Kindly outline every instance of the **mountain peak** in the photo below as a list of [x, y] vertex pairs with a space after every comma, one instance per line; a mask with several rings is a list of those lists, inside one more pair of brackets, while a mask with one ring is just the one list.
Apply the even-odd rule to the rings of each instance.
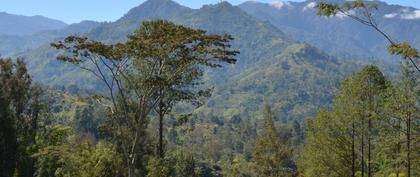
[[224, 7], [222, 6], [228, 7], [232, 7], [233, 5], [227, 1], [223, 1], [215, 5], [221, 6]]
[[147, 1], [140, 5], [136, 7], [131, 9], [123, 18], [124, 19], [132, 19], [136, 20], [144, 18], [163, 18], [172, 16], [173, 14], [178, 12], [181, 11], [189, 9], [190, 8], [181, 5], [171, 0], [147, 0]]
[[203, 9], [210, 8], [234, 8], [234, 6], [230, 3], [226, 1], [221, 1], [223, 2], [220, 2], [216, 4], [211, 4], [205, 5], [201, 8]]

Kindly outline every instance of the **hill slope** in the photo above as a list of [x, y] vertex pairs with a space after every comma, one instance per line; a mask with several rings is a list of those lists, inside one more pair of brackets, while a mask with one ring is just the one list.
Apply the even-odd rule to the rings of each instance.
[[93, 29], [100, 25], [100, 23], [91, 21], [85, 21], [78, 23], [69, 25], [61, 29], [47, 30], [35, 33], [36, 34], [22, 36], [18, 35], [0, 35], [0, 54], [7, 56], [13, 55], [33, 49], [35, 49], [45, 44], [49, 43], [55, 39], [64, 37], [70, 35], [83, 34]]

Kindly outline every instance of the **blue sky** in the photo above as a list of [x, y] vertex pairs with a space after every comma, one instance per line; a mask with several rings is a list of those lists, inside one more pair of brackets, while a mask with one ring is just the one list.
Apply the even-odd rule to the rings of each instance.
[[[64, 21], [64, 22], [71, 23], [78, 22], [82, 20], [109, 21], [113, 21], [119, 18], [130, 9], [144, 2], [146, 0], [0, 0], [0, 12], [6, 12], [14, 14], [27, 15], [40, 15]], [[220, 2], [220, 0], [174, 0], [183, 5], [194, 8], [198, 8], [205, 4], [210, 4]], [[398, 4], [420, 8], [420, 0], [384, 0], [389, 3], [394, 4]], [[238, 4], [247, 0], [227, 0], [233, 4]], [[263, 2], [269, 2], [275, 0], [257, 0]], [[302, 0], [289, 0], [292, 1], [304, 1]]]

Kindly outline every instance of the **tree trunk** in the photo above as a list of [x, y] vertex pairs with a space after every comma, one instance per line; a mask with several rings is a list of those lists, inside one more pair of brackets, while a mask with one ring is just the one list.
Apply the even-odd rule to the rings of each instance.
[[407, 116], [407, 130], [406, 134], [407, 148], [407, 177], [411, 177], [411, 151], [410, 153], [411, 149], [410, 145], [411, 143], [411, 120], [410, 116]]
[[[401, 155], [401, 127], [402, 125], [401, 118], [398, 123], [398, 136], [397, 149], [397, 153], [396, 151], [397, 156]], [[401, 165], [399, 161], [397, 164], [396, 170], [397, 169], [396, 177], [399, 177]]]
[[362, 172], [361, 177], [364, 177], [365, 173], [365, 151], [364, 153], [365, 146], [365, 120], [364, 122], [365, 118], [363, 116], [362, 118], [362, 123], [361, 128], [362, 126], [361, 139], [361, 174]]
[[371, 164], [372, 158], [372, 147], [371, 140], [372, 136], [371, 138], [372, 121], [370, 118], [368, 121], [368, 177], [372, 177], [372, 162]]
[[364, 177], [365, 172], [364, 163], [365, 163], [364, 160], [365, 160], [364, 157], [364, 134], [362, 133], [361, 152], [361, 174], [362, 172], [361, 176], [362, 175], [361, 177]]
[[160, 101], [159, 108], [159, 141], [158, 154], [160, 158], [164, 158], [164, 154], [163, 139], [163, 123], [164, 117], [165, 113], [164, 115], [163, 105], [162, 101]]
[[356, 173], [355, 168], [356, 159], [355, 155], [356, 157], [355, 150], [355, 124], [353, 121], [352, 126], [352, 177], [355, 177], [355, 171]]

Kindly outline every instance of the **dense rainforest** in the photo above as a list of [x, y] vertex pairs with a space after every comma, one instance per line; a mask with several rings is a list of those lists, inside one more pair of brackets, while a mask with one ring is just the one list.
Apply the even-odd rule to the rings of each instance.
[[[359, 0], [342, 3], [319, 2], [310, 7], [320, 16], [347, 18], [361, 24], [360, 28], [370, 28], [386, 41], [377, 43], [389, 51], [374, 51], [375, 56], [388, 56], [385, 60], [398, 60], [391, 63], [377, 60], [351, 60], [346, 57], [367, 56], [365, 49], [351, 55], [345, 49], [331, 48], [336, 55], [346, 53], [344, 57], [332, 56], [307, 43], [294, 41], [276, 27], [288, 24], [271, 24], [260, 20], [268, 15], [254, 17], [243, 11], [255, 12], [250, 3], [235, 7], [226, 2], [194, 10], [183, 7], [169, 0], [150, 0], [133, 9], [118, 21], [110, 23], [85, 22], [67, 26], [52, 20], [48, 24], [64, 26], [64, 30], [52, 29], [33, 36], [26, 36], [24, 40], [46, 41], [50, 42], [20, 54], [0, 57], [0, 177], [212, 177], [420, 177], [420, 57], [415, 43], [396, 41], [375, 20], [374, 11], [381, 8], [372, 3]], [[4, 49], [0, 41], [0, 50]]]

